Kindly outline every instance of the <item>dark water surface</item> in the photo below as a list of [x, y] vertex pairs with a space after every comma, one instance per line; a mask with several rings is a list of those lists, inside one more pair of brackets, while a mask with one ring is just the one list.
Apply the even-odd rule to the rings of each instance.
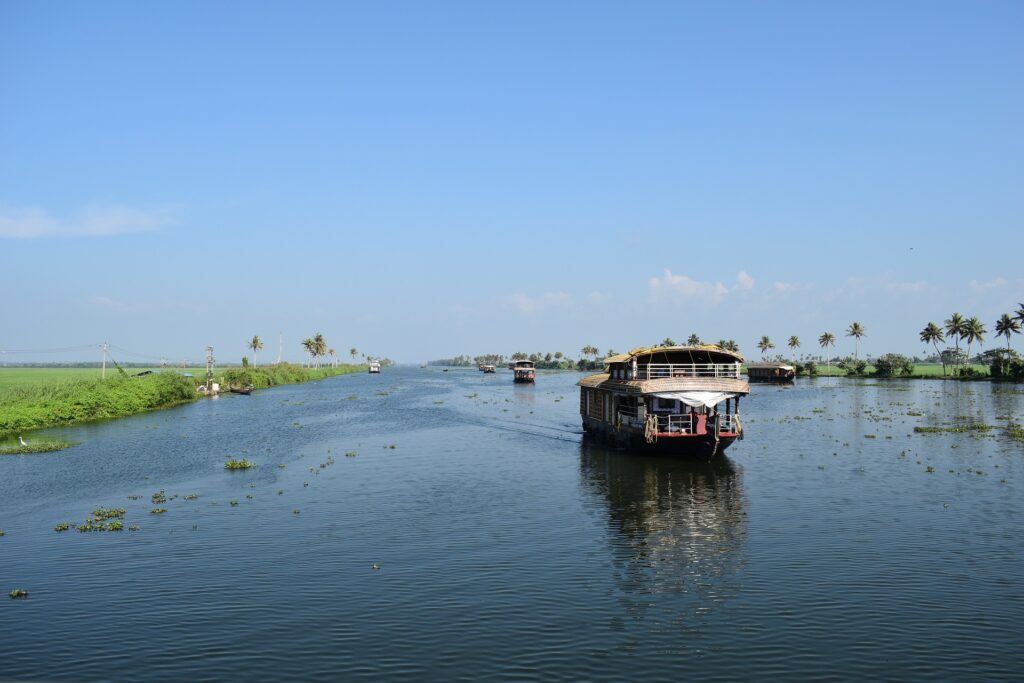
[[[999, 430], [917, 435], [912, 427], [1024, 421], [1024, 391], [985, 384], [817, 380], [790, 387], [757, 386], [742, 406], [748, 437], [711, 464], [641, 456], [580, 442], [576, 374], [540, 374], [536, 386], [513, 385], [509, 373], [404, 368], [217, 399], [128, 419], [53, 432], [83, 444], [60, 453], [0, 458], [0, 589], [25, 588], [31, 595], [22, 601], [0, 596], [0, 680], [102, 681], [459, 680], [851, 680], [1020, 681], [1024, 673], [1024, 445]], [[56, 522], [81, 522], [95, 506], [125, 507], [137, 533], [54, 533]], [[240, 473], [222, 469], [228, 457], [247, 457], [259, 467]], [[170, 499], [163, 515], [150, 514], [150, 496], [162, 488]]]

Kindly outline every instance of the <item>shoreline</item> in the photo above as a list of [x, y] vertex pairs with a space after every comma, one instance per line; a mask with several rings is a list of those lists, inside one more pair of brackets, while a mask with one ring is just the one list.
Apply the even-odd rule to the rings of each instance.
[[[139, 377], [116, 377], [105, 380], [92, 379], [54, 380], [10, 389], [0, 393], [0, 449], [7, 451], [3, 442], [41, 429], [72, 426], [100, 420], [115, 419], [174, 407], [204, 398], [197, 390], [197, 379], [170, 371]], [[276, 366], [229, 368], [218, 373], [218, 380], [224, 384], [224, 394], [231, 384], [251, 384], [257, 389], [316, 381], [362, 371], [366, 366], [342, 365], [332, 368], [310, 368], [289, 364]], [[13, 454], [35, 452], [19, 447]]]

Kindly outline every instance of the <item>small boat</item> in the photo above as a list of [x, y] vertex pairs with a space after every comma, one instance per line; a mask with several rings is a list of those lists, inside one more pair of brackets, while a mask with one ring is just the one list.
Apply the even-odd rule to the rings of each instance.
[[600, 436], [627, 447], [676, 455], [698, 455], [709, 457], [721, 452], [742, 436], [739, 414], [739, 399], [749, 393], [749, 385], [740, 375], [743, 357], [715, 345], [640, 348], [605, 359], [606, 371], [580, 380], [577, 384], [581, 387], [580, 410], [585, 433]]
[[481, 367], [482, 372], [486, 374], [492, 374], [496, 373], [496, 367], [490, 364], [486, 364]]
[[746, 367], [748, 381], [753, 382], [788, 383], [793, 383], [796, 373], [796, 369], [794, 365], [781, 362], [766, 362], [764, 363], [748, 364]]
[[381, 370], [381, 364], [377, 361], [370, 361], [368, 364], [368, 374], [379, 374]]
[[253, 385], [248, 385], [243, 387], [239, 387], [233, 386], [229, 387], [229, 392], [232, 393], [244, 395], [251, 395], [254, 388]]
[[513, 365], [513, 377], [515, 383], [535, 383], [535, 365], [533, 361], [527, 360], [516, 360]]

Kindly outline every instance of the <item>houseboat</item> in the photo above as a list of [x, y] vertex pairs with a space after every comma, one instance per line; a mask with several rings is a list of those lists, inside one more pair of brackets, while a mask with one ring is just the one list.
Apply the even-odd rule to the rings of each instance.
[[514, 380], [515, 383], [535, 383], [535, 365], [533, 361], [527, 360], [518, 360], [514, 362], [512, 367]]
[[580, 410], [585, 433], [601, 436], [626, 447], [678, 455], [695, 455], [709, 457], [721, 452], [742, 436], [739, 414], [739, 399], [749, 393], [749, 385], [741, 376], [742, 356], [715, 345], [640, 348], [605, 359], [606, 372], [580, 379]]
[[379, 374], [381, 370], [381, 366], [379, 361], [369, 361], [368, 366], [368, 374]]
[[796, 375], [796, 369], [794, 365], [780, 362], [768, 362], [764, 363], [747, 364], [746, 368], [748, 381], [753, 382], [792, 383]]
[[496, 369], [495, 365], [490, 364], [486, 364], [481, 367], [482, 372], [486, 374], [492, 374], [496, 373]]

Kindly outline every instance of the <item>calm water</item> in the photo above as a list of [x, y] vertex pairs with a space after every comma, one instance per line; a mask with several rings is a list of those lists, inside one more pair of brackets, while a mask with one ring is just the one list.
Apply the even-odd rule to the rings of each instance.
[[[399, 369], [216, 399], [140, 417], [59, 431], [82, 445], [60, 453], [0, 459], [0, 590], [29, 589], [28, 600], [0, 599], [0, 680], [101, 681], [459, 680], [765, 680], [1020, 680], [1024, 669], [1024, 444], [998, 432], [914, 434], [914, 425], [1024, 420], [1024, 391], [979, 384], [818, 380], [789, 387], [758, 386], [742, 405], [748, 437], [711, 465], [640, 456], [580, 442], [576, 374], [540, 374], [536, 387], [513, 385], [507, 370], [496, 375], [432, 369]], [[54, 533], [54, 523], [81, 521], [99, 505], [125, 507], [135, 533]], [[228, 457], [246, 457], [260, 466], [244, 473], [222, 470]], [[149, 513], [151, 495], [163, 488], [170, 499], [162, 516]]]

